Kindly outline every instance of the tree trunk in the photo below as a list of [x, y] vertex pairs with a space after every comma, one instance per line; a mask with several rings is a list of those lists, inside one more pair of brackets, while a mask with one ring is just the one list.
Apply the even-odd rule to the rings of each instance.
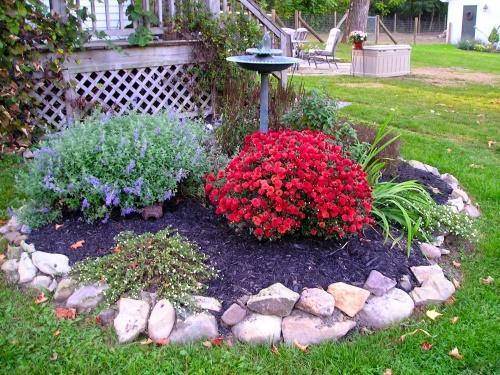
[[355, 30], [366, 31], [368, 15], [370, 0], [351, 0], [349, 8], [348, 16], [346, 22], [346, 33], [344, 34], [344, 38], [347, 38], [350, 32]]
[[432, 30], [434, 19], [434, 14], [435, 12], [434, 7], [432, 10], [430, 22], [428, 30], [430, 33]]

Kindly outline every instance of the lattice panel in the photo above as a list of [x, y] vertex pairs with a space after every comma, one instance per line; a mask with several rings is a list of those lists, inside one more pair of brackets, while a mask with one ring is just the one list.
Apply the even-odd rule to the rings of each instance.
[[211, 97], [209, 93], [195, 94], [199, 81], [196, 66], [191, 64], [150, 67], [102, 71], [100, 72], [78, 73], [74, 78], [76, 82], [75, 95], [79, 102], [84, 104], [83, 112], [88, 114], [96, 105], [119, 114], [129, 111], [154, 114], [161, 110], [167, 109], [184, 116], [197, 116], [201, 114], [210, 112], [211, 104]]
[[57, 86], [49, 79], [40, 79], [35, 85], [33, 92], [33, 94], [37, 99], [40, 104], [37, 109], [37, 116], [41, 121], [57, 128], [66, 125], [66, 114], [65, 91], [64, 89]]

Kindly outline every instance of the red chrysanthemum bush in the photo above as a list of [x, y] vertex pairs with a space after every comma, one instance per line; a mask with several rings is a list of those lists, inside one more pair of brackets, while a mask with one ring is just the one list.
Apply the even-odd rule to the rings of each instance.
[[343, 237], [349, 234], [359, 233], [364, 225], [373, 222], [369, 216], [371, 209], [371, 190], [361, 166], [343, 156], [341, 147], [330, 142], [329, 136], [317, 131], [296, 131], [287, 130], [270, 132], [267, 134], [255, 133], [246, 137], [242, 151], [237, 155], [223, 171], [219, 171], [217, 175], [208, 175], [205, 190], [211, 203], [216, 207], [216, 213], [225, 215], [230, 222], [237, 225], [247, 225], [258, 238], [277, 238], [289, 233], [300, 232], [304, 234], [328, 237], [336, 236]]

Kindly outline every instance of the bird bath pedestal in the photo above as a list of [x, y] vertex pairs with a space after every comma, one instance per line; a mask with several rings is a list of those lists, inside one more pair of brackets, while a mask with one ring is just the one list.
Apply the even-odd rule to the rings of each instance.
[[278, 49], [272, 49], [270, 35], [266, 32], [263, 39], [262, 48], [251, 48], [246, 51], [252, 55], [232, 56], [227, 58], [228, 61], [237, 63], [241, 67], [247, 70], [256, 71], [261, 75], [260, 104], [260, 131], [267, 134], [269, 123], [269, 116], [268, 112], [269, 106], [269, 75], [273, 72], [285, 70], [291, 66], [300, 62], [300, 60], [295, 58], [285, 56], [281, 56], [282, 51]]

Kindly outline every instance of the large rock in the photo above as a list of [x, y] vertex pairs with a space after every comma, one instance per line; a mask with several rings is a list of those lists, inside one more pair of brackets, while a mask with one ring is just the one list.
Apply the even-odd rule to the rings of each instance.
[[451, 197], [452, 199], [459, 198], [465, 203], [470, 203], [470, 199], [467, 193], [461, 189], [460, 188], [456, 188], [452, 190]]
[[9, 245], [7, 249], [7, 258], [10, 259], [14, 259], [19, 260], [21, 256], [22, 252], [22, 247], [12, 246]]
[[452, 199], [448, 199], [447, 204], [448, 205], [456, 212], [458, 212], [458, 213], [463, 211], [465, 207], [465, 205], [462, 199], [460, 198], [456, 198]]
[[303, 345], [315, 344], [327, 341], [334, 341], [344, 336], [352, 329], [356, 326], [356, 322], [352, 320], [346, 320], [339, 311], [330, 316], [323, 318], [298, 310], [294, 310], [291, 315], [284, 318], [282, 324], [282, 330], [284, 342], [288, 344], [292, 344], [296, 342]]
[[77, 284], [78, 283], [74, 280], [69, 278], [65, 278], [60, 281], [55, 291], [54, 296], [54, 301], [57, 302], [62, 302], [68, 299], [73, 293], [76, 288]]
[[322, 289], [318, 288], [307, 288], [302, 291], [300, 298], [295, 307], [301, 310], [320, 317], [327, 317], [332, 315], [334, 311], [335, 305], [335, 300], [333, 296]]
[[197, 296], [192, 296], [194, 304], [194, 306], [198, 308], [203, 310], [207, 310], [215, 312], [219, 312], [223, 309], [221, 304], [217, 299], [210, 297], [195, 295]]
[[51, 277], [44, 275], [39, 275], [34, 278], [29, 285], [30, 286], [41, 291], [43, 291], [47, 290], [51, 292], [53, 291], [54, 283], [53, 285], [53, 280]]
[[370, 294], [370, 292], [364, 289], [357, 287], [342, 282], [339, 282], [328, 285], [328, 293], [332, 294], [335, 300], [335, 307], [336, 307], [351, 317], [355, 316], [363, 307], [367, 298]]
[[250, 297], [247, 303], [247, 307], [251, 310], [260, 314], [267, 315], [274, 315], [283, 317], [290, 314], [295, 304], [299, 298], [299, 294], [287, 288], [280, 283], [276, 283], [262, 290], [257, 294]]
[[176, 343], [183, 344], [197, 341], [206, 338], [211, 339], [218, 336], [218, 331], [217, 322], [214, 316], [206, 312], [202, 312], [202, 313], [191, 315], [184, 320], [178, 319], [173, 330], [170, 334], [169, 339], [171, 343]]
[[20, 244], [20, 246], [22, 249], [24, 251], [31, 254], [32, 252], [33, 254], [36, 250], [34, 244], [29, 244], [24, 241], [21, 241]]
[[84, 313], [88, 312], [94, 308], [103, 300], [104, 296], [104, 291], [109, 287], [105, 284], [94, 284], [92, 285], [82, 286], [75, 291], [68, 299], [65, 305], [70, 308], [76, 308], [79, 313]]
[[457, 188], [459, 183], [457, 179], [452, 175], [447, 173], [441, 175], [441, 179], [449, 185], [453, 189]]
[[34, 265], [31, 259], [27, 253], [22, 253], [21, 256], [19, 263], [18, 271], [19, 275], [19, 282], [22, 283], [27, 283], [32, 281], [36, 275], [38, 270], [37, 269]]
[[440, 257], [441, 255], [441, 251], [438, 247], [433, 245], [429, 243], [420, 243], [419, 247], [423, 255], [429, 259], [435, 259]]
[[4, 262], [1, 267], [2, 271], [4, 271], [6, 275], [6, 278], [9, 283], [17, 283], [19, 280], [19, 272], [18, 274], [19, 261], [16, 259], [11, 259]]
[[418, 282], [421, 284], [432, 276], [434, 275], [438, 275], [444, 277], [444, 275], [443, 271], [439, 265], [432, 265], [430, 266], [416, 266], [410, 267], [411, 270]]
[[245, 318], [246, 314], [247, 314], [247, 310], [236, 303], [233, 303], [224, 313], [221, 318], [221, 319], [224, 324], [228, 326], [232, 326], [238, 323]]
[[376, 270], [372, 270], [364, 284], [363, 288], [369, 291], [376, 296], [380, 296], [386, 293], [392, 289], [396, 286], [397, 282], [387, 277], [378, 271]]
[[131, 342], [137, 338], [139, 334], [145, 331], [150, 307], [148, 303], [142, 300], [138, 300], [127, 298], [121, 298], [118, 302], [118, 307], [119, 311], [118, 314], [114, 320], [114, 326], [118, 339], [119, 343], [126, 343]]
[[148, 321], [148, 332], [149, 336], [153, 341], [158, 342], [168, 339], [169, 336], [174, 326], [175, 322], [175, 310], [172, 304], [166, 299], [162, 299], [157, 302], [152, 311]]
[[440, 176], [440, 174], [437, 168], [434, 167], [423, 163], [419, 161], [413, 160], [411, 160], [407, 163], [411, 166], [416, 169], [431, 173], [437, 176]]
[[434, 275], [424, 281], [421, 287], [414, 288], [410, 294], [414, 301], [417, 306], [444, 302], [454, 294], [455, 288], [452, 282], [451, 282], [443, 276], [439, 275]]
[[477, 218], [481, 216], [481, 214], [477, 207], [471, 204], [467, 204], [464, 209], [464, 211], [469, 217], [473, 218]]
[[373, 296], [368, 299], [363, 309], [359, 312], [358, 316], [360, 324], [369, 328], [376, 329], [381, 329], [402, 321], [412, 314], [414, 307], [414, 303], [411, 297], [406, 293], [399, 289], [395, 288], [380, 296]]
[[42, 272], [49, 275], [53, 276], [64, 275], [70, 272], [69, 259], [67, 256], [60, 254], [55, 254], [37, 251], [32, 254], [32, 259], [35, 266]]
[[255, 313], [251, 313], [239, 323], [232, 327], [232, 333], [237, 340], [244, 343], [253, 344], [269, 344], [271, 343], [278, 344], [281, 338], [281, 328], [282, 318], [274, 315], [264, 315]]
[[98, 324], [104, 327], [108, 327], [114, 324], [114, 319], [115, 319], [117, 315], [117, 311], [113, 308], [109, 308], [102, 311], [98, 314], [97, 319]]

